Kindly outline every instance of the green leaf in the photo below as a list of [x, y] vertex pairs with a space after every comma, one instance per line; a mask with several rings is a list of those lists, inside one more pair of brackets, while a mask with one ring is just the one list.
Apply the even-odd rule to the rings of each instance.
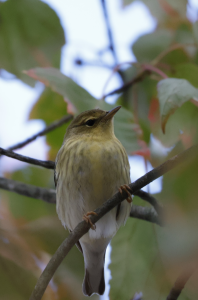
[[[55, 210], [55, 206], [52, 205], [43, 201], [38, 200], [28, 197], [19, 195], [19, 194], [8, 192], [10, 196], [9, 199], [10, 210], [15, 218], [22, 218], [28, 220], [32, 220], [37, 219], [42, 216], [48, 214], [52, 215], [56, 214]], [[27, 167], [20, 170], [13, 172], [11, 177], [12, 179], [37, 186], [47, 188], [54, 188], [53, 177], [53, 171], [48, 170], [41, 168], [31, 167]]]
[[[187, 53], [185, 49], [185, 47], [182, 48], [173, 50], [167, 53], [161, 60], [162, 65], [164, 64], [165, 68], [167, 64], [173, 66], [174, 69], [175, 65], [184, 63], [188, 63], [190, 59], [188, 54]], [[163, 69], [166, 71], [168, 71], [167, 68]]]
[[8, 299], [23, 300], [28, 299], [31, 294], [32, 291], [36, 281], [36, 277], [34, 273], [29, 270], [25, 270], [22, 265], [21, 267], [16, 264], [13, 262], [0, 255], [0, 272], [1, 284], [0, 295], [1, 299]]
[[[60, 95], [54, 92], [49, 88], [46, 88], [41, 95], [33, 107], [30, 113], [29, 118], [32, 119], [40, 119], [44, 121], [46, 125], [48, 125], [54, 121], [60, 119], [66, 115], [67, 115], [67, 105], [64, 101], [63, 96]], [[58, 151], [61, 147], [64, 135], [65, 135], [66, 129], [70, 123], [69, 121], [68, 123], [64, 124], [46, 135], [46, 139], [48, 146], [49, 144], [48, 159], [49, 159], [54, 161]]]
[[175, 112], [177, 108], [181, 107], [184, 103], [193, 98], [194, 100], [198, 101], [198, 89], [197, 89], [190, 84], [187, 80], [183, 79], [171, 78], [167, 78], [169, 79], [164, 79], [159, 82], [158, 85], [158, 94], [160, 106], [161, 124], [163, 132], [165, 132], [165, 126], [170, 115], [174, 113]]
[[196, 21], [193, 25], [193, 34], [196, 44], [198, 44], [198, 21]]
[[[154, 229], [156, 226], [147, 222], [129, 218], [125, 227], [121, 227], [114, 238], [113, 238], [111, 243], [112, 247], [111, 262], [110, 266], [112, 278], [110, 282], [111, 288], [110, 293], [111, 299], [117, 300], [120, 299], [132, 299], [135, 293], [141, 291], [147, 300], [159, 299], [165, 299], [161, 297], [166, 295], [168, 294], [169, 288], [158, 252], [157, 242]], [[164, 283], [162, 288], [162, 282]]]
[[[165, 14], [158, 0], [142, 0], [142, 1], [149, 9], [152, 15], [156, 18], [157, 18], [158, 21], [160, 21], [164, 20]], [[134, 0], [122, 0], [123, 5], [126, 6], [136, 1]]]
[[[159, 23], [164, 23], [167, 19], [167, 15], [170, 15], [170, 17], [174, 17], [173, 16], [178, 18], [178, 16], [182, 19], [186, 19], [186, 12], [187, 0], [174, 0], [176, 1], [168, 0], [164, 1], [152, 0], [142, 0], [142, 1], [149, 9], [152, 15], [157, 19]], [[122, 0], [123, 5], [126, 6], [136, 1], [134, 0]]]
[[[95, 98], [90, 94], [83, 88], [77, 84], [70, 78], [62, 74], [59, 70], [51, 68], [38, 68], [27, 71], [26, 73], [33, 78], [42, 82], [47, 86], [51, 87], [53, 91], [57, 92], [64, 97], [67, 102], [70, 109], [72, 104], [73, 113], [78, 114], [84, 111], [96, 108], [100, 108], [104, 110], [109, 110], [113, 108], [113, 106], [101, 100], [100, 101]], [[119, 113], [115, 115], [115, 133], [117, 137], [122, 143], [126, 149], [128, 153], [130, 153], [139, 149], [137, 138], [138, 125], [134, 123], [133, 116], [131, 112], [123, 108], [122, 108]]]
[[198, 66], [194, 64], [190, 63], [182, 63], [184, 64], [179, 64], [174, 67], [174, 77], [188, 80], [193, 86], [198, 88]]
[[133, 44], [132, 49], [138, 61], [142, 63], [151, 61], [158, 56], [161, 52], [169, 47], [171, 43], [172, 39], [172, 34], [170, 31], [166, 30], [157, 30], [157, 31], [150, 34], [147, 34], [142, 36]]
[[1, 22], [0, 35], [0, 67], [13, 74], [28, 84], [33, 85], [34, 81], [21, 72], [24, 70], [38, 66], [54, 66], [59, 67], [60, 61], [60, 51], [65, 42], [64, 33], [58, 17], [54, 11], [47, 4], [37, 0], [8, 0], [4, 2], [0, 2], [0, 18]]
[[[189, 23], [185, 24], [181, 24], [175, 32], [175, 42], [177, 43], [184, 44], [192, 44], [192, 48], [194, 52], [195, 47], [193, 45], [194, 41], [193, 36], [191, 24], [187, 24]], [[185, 47], [185, 49], [188, 49], [188, 47]], [[191, 48], [190, 46], [189, 49]], [[191, 49], [189, 52], [190, 53]], [[185, 45], [187, 46], [189, 45]]]
[[[180, 108], [175, 111], [174, 115], [171, 115], [166, 125], [166, 132], [164, 135], [161, 129], [161, 124], [160, 113], [161, 112], [157, 111], [157, 117], [152, 125], [152, 133], [155, 138], [164, 146], [168, 148], [175, 147], [179, 149], [175, 154], [175, 152], [170, 156], [172, 156], [178, 153], [178, 151], [183, 151], [184, 149], [189, 147], [193, 144], [198, 143], [198, 133], [196, 129], [198, 126], [198, 108], [195, 104], [190, 101], [185, 102]], [[152, 158], [156, 158], [163, 154], [163, 150], [160, 150], [158, 154], [156, 153], [157, 149], [156, 145], [154, 143], [154, 151], [152, 154]], [[157, 165], [155, 162], [154, 166], [156, 166], [163, 162], [168, 158], [164, 156], [161, 156], [161, 161], [158, 161]], [[151, 150], [152, 152], [152, 147]], [[153, 160], [152, 163], [153, 165]]]

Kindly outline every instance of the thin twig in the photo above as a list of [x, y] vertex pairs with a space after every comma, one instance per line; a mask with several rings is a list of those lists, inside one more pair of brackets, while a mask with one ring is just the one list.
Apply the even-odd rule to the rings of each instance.
[[145, 207], [134, 205], [133, 205], [130, 212], [130, 217], [136, 218], [139, 219], [153, 223], [154, 223], [160, 226], [163, 226], [163, 222], [162, 221], [156, 212], [153, 208]]
[[42, 200], [49, 203], [56, 203], [56, 191], [52, 189], [48, 189], [42, 188], [28, 184], [26, 184], [13, 180], [1, 177], [0, 178], [0, 188], [9, 191], [14, 192], [21, 195], [33, 198]]
[[109, 19], [107, 10], [105, 0], [101, 0], [103, 12], [106, 26], [109, 40], [109, 47], [112, 52], [115, 62], [116, 66], [118, 63], [118, 61], [116, 53], [114, 43], [113, 41], [113, 37], [112, 33]]
[[138, 74], [138, 75], [128, 82], [124, 84], [119, 88], [116, 89], [111, 92], [108, 93], [103, 96], [103, 98], [105, 98], [112, 95], [120, 93], [126, 90], [132, 86], [134, 84], [143, 80], [146, 76], [150, 74], [150, 71], [146, 70], [142, 71]]
[[36, 159], [31, 158], [26, 156], [21, 155], [11, 151], [7, 150], [4, 149], [0, 147], [0, 155], [4, 155], [18, 160], [24, 162], [39, 166], [49, 169], [54, 169], [55, 163], [52, 161], [44, 161]]
[[140, 65], [142, 66], [143, 70], [138, 73], [137, 76], [132, 79], [128, 82], [124, 84], [119, 88], [116, 89], [111, 92], [108, 93], [103, 96], [103, 99], [114, 94], [117, 94], [122, 92], [126, 90], [136, 83], [141, 81], [147, 76], [151, 74], [151, 72], [154, 72], [160, 75], [161, 77], [165, 78], [169, 77], [166, 74], [159, 69], [153, 66], [154, 65], [145, 64]]
[[174, 285], [166, 299], [167, 300], [177, 300], [185, 286], [187, 282], [192, 275], [195, 270], [197, 267], [198, 266], [194, 266], [189, 269], [184, 271], [177, 279]]
[[[118, 58], [116, 53], [115, 46], [114, 44], [112, 31], [109, 18], [107, 9], [106, 4], [106, 0], [101, 0], [102, 8], [104, 16], [106, 28], [107, 29], [107, 33], [109, 41], [109, 48], [111, 51], [114, 58], [115, 64], [115, 66], [118, 65]], [[118, 71], [117, 71], [121, 78], [123, 83], [125, 82], [125, 78], [123, 73], [122, 71], [118, 69]]]
[[[46, 289], [48, 284], [55, 272], [58, 267], [70, 250], [81, 237], [90, 230], [90, 226], [91, 225], [82, 220], [76, 227], [72, 233], [64, 241], [60, 246], [49, 262], [45, 269], [38, 280], [36, 285], [30, 297], [30, 300], [40, 300], [42, 297]], [[145, 186], [183, 162], [186, 162], [187, 158], [191, 158], [197, 155], [198, 145], [195, 145], [183, 152], [175, 156], [164, 163], [158, 167], [149, 172], [134, 182], [129, 185], [132, 194], [136, 193], [137, 191], [141, 189]], [[125, 199], [127, 198], [127, 194], [124, 190], [121, 194], [118, 192], [107, 201], [99, 208], [95, 210], [97, 215], [90, 216], [90, 221], [94, 224], [108, 212], [115, 207]]]
[[75, 58], [75, 64], [81, 66], [88, 66], [99, 67], [106, 68], [112, 70], [114, 68], [113, 65], [107, 64], [105, 62], [98, 60], [99, 61], [95, 60], [97, 61], [91, 61], [85, 60], [81, 58], [77, 58], [76, 60]]
[[162, 209], [163, 211], [162, 205], [155, 199], [156, 198], [152, 196], [148, 193], [142, 190], [139, 190], [139, 191], [135, 193], [135, 195], [146, 201], [152, 205], [155, 209], [157, 213], [161, 216], [162, 214]]
[[110, 75], [105, 84], [103, 88], [102, 95], [101, 99], [104, 100], [105, 98], [105, 91], [111, 79], [116, 72], [119, 72], [120, 68], [124, 65], [127, 64], [132, 65], [135, 63], [128, 61], [130, 62], [124, 62], [119, 64], [114, 67]]
[[142, 67], [146, 70], [156, 73], [161, 76], [161, 77], [165, 79], [166, 78], [168, 78], [168, 76], [162, 71], [158, 68], [154, 66], [151, 64], [143, 64]]
[[17, 144], [8, 148], [7, 150], [11, 150], [10, 151], [18, 149], [23, 147], [33, 141], [37, 139], [37, 137], [38, 137], [42, 136], [59, 127], [73, 119], [73, 117], [72, 115], [68, 115], [66, 116], [65, 116], [59, 120], [55, 121], [48, 126], [43, 130], [41, 131], [29, 138], [24, 141]]

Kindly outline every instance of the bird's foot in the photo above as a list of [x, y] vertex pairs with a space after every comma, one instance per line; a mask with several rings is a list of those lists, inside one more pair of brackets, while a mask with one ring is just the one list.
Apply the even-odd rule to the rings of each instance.
[[87, 212], [83, 217], [83, 221], [84, 220], [89, 224], [90, 224], [92, 230], [96, 230], [96, 225], [92, 223], [92, 222], [89, 217], [89, 215], [96, 215], [98, 214], [92, 211], [89, 211], [91, 212]]
[[120, 194], [122, 194], [123, 189], [128, 195], [127, 199], [126, 199], [128, 203], [131, 203], [132, 201], [132, 197], [129, 191], [131, 191], [130, 187], [128, 185], [124, 184], [125, 185], [121, 185], [119, 189]]

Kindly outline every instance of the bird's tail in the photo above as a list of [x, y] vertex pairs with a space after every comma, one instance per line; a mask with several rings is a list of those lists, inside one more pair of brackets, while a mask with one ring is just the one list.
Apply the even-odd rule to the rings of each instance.
[[91, 247], [87, 244], [81, 244], [82, 246], [85, 264], [85, 275], [83, 283], [83, 291], [84, 295], [89, 296], [90, 296], [94, 293], [101, 295], [104, 293], [105, 289], [104, 268], [105, 256], [106, 248], [101, 250], [96, 250]]

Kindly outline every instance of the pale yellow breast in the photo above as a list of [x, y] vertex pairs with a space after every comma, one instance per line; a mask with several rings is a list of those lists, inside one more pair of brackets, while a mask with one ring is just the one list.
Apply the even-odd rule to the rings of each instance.
[[75, 163], [79, 166], [75, 168], [74, 175], [78, 183], [81, 187], [81, 192], [86, 204], [90, 209], [94, 209], [101, 205], [105, 201], [113, 195], [118, 189], [120, 185], [126, 183], [127, 185], [130, 181], [129, 172], [129, 167], [128, 158], [124, 148], [118, 140], [115, 138], [111, 140], [103, 142], [104, 141], [93, 140], [89, 141], [89, 139], [82, 141], [76, 150], [76, 154]]
[[[115, 138], [104, 142], [99, 139], [94, 139], [89, 137], [81, 139], [77, 141], [71, 139], [63, 146], [58, 156], [57, 165], [57, 171], [59, 174], [59, 180], [61, 183], [57, 191], [57, 200], [60, 205], [60, 214], [65, 211], [67, 223], [73, 223], [71, 216], [75, 210], [76, 223], [80, 222], [82, 218], [82, 215], [88, 211], [94, 210], [97, 208], [114, 194], [122, 184], [130, 184], [130, 169], [126, 152], [120, 142]], [[60, 197], [61, 193], [63, 195], [62, 200]], [[63, 220], [64, 216], [59, 218]]]

